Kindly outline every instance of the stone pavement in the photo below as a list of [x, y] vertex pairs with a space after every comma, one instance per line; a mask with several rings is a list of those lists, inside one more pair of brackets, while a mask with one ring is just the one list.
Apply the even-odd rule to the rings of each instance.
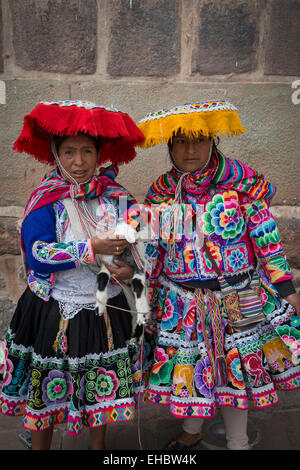
[[[249, 419], [248, 430], [250, 442], [253, 446], [253, 450], [300, 450], [300, 391], [281, 393], [281, 405], [261, 411], [256, 410], [251, 406], [249, 413]], [[135, 421], [127, 423], [108, 425], [106, 443], [107, 450], [161, 450], [170, 439], [177, 435], [181, 428], [180, 421], [171, 416], [167, 407], [148, 404], [136, 415]], [[21, 418], [17, 417], [13, 418], [0, 415], [0, 450], [24, 450], [25, 446], [20, 442], [18, 435], [25, 432], [21, 424]], [[218, 412], [214, 418], [206, 421], [204, 428], [204, 439], [195, 449], [200, 450], [224, 450], [226, 447], [223, 424], [221, 416]], [[67, 435], [63, 424], [55, 428], [52, 449], [73, 450], [88, 450], [88, 432], [84, 431], [79, 437], [72, 437]]]

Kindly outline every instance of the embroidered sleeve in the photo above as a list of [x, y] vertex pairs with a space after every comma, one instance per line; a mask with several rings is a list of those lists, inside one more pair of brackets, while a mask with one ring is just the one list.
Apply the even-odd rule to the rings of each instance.
[[93, 252], [91, 246], [90, 239], [85, 241], [76, 241], [65, 243], [47, 243], [43, 241], [36, 241], [33, 245], [32, 250], [33, 256], [38, 263], [45, 263], [53, 268], [58, 266], [61, 268], [65, 265], [70, 265], [71, 268], [89, 264], [94, 260]]
[[88, 264], [94, 261], [93, 252], [91, 244], [91, 240], [73, 241], [66, 243], [61, 243], [61, 238], [57, 232], [57, 226], [55, 212], [53, 204], [40, 208], [33, 212], [25, 219], [22, 229], [22, 236], [24, 243], [27, 258], [28, 268], [36, 273], [43, 274], [48, 274], [64, 270], [73, 269], [79, 266]]
[[256, 255], [266, 273], [267, 273], [272, 283], [277, 283], [293, 279], [290, 267], [284, 254], [278, 228], [269, 208], [268, 203], [264, 200], [253, 201], [245, 197], [243, 202], [241, 208], [246, 219], [248, 232], [253, 244]]

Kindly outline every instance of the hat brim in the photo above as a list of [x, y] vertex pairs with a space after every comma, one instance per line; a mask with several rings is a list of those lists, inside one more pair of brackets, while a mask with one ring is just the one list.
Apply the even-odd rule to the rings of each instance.
[[111, 111], [101, 107], [96, 107], [91, 109], [75, 106], [67, 106], [65, 107], [54, 104], [49, 104], [39, 103], [32, 112], [24, 117], [23, 127], [19, 137], [14, 144], [13, 149], [19, 152], [25, 152], [33, 157], [42, 163], [53, 164], [55, 161], [51, 151], [51, 146], [50, 141], [51, 135], [70, 136], [77, 135], [81, 133], [96, 137], [102, 140], [99, 164], [110, 162], [118, 164], [129, 163], [136, 155], [135, 146], [139, 145], [144, 141], [144, 137], [142, 133], [130, 117], [130, 116], [119, 111]]
[[201, 135], [208, 137], [228, 136], [229, 137], [247, 132], [243, 126], [236, 110], [217, 110], [219, 111], [198, 112], [169, 114], [164, 116], [141, 121], [138, 125], [139, 128], [144, 135], [146, 139], [139, 145], [145, 148], [154, 146], [161, 143], [168, 143], [179, 130], [188, 137], [197, 137]]

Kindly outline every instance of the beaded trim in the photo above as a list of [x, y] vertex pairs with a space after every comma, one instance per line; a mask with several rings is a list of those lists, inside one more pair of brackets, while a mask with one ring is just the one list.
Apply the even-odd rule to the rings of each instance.
[[109, 107], [101, 106], [89, 101], [75, 100], [56, 100], [52, 101], [43, 101], [39, 104], [50, 105], [57, 105], [61, 107], [66, 107], [75, 106], [81, 108], [89, 109], [100, 108], [113, 112], [119, 112], [118, 108], [117, 110], [112, 104], [111, 107]]
[[173, 114], [181, 114], [198, 113], [212, 111], [228, 110], [232, 110], [236, 111], [238, 109], [228, 102], [224, 100], [222, 101], [207, 101], [198, 103], [175, 106], [168, 108], [163, 108], [153, 112], [148, 113], [143, 119], [139, 121], [140, 123], [155, 119], [161, 119]]

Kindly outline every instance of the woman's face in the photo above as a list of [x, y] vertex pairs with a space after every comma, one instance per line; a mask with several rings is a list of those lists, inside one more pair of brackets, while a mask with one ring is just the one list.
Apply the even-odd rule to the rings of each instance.
[[197, 138], [190, 138], [182, 134], [178, 134], [173, 138], [172, 147], [172, 154], [176, 167], [186, 172], [193, 172], [202, 169], [208, 161], [210, 150], [210, 139], [207, 137], [201, 136]]
[[59, 147], [58, 154], [61, 164], [66, 171], [80, 184], [88, 181], [94, 174], [98, 159], [97, 150], [93, 141], [90, 137], [82, 135], [78, 136], [71, 136], [64, 140]]

